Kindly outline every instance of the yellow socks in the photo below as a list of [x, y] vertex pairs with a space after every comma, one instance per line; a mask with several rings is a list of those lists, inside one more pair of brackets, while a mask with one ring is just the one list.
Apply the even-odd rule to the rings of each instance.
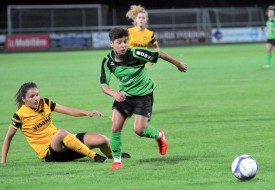
[[94, 160], [94, 158], [96, 154], [96, 153], [91, 150], [84, 144], [80, 141], [73, 135], [70, 133], [68, 133], [68, 134], [63, 140], [64, 145], [69, 148], [79, 153], [87, 156]]

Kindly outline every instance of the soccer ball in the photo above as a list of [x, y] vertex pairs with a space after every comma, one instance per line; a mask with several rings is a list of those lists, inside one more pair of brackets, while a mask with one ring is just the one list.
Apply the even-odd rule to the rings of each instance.
[[248, 155], [241, 155], [237, 157], [236, 157], [233, 162], [232, 165], [232, 172], [237, 179], [242, 180], [249, 180], [255, 177], [257, 173], [258, 169], [257, 163], [255, 159], [252, 156]]

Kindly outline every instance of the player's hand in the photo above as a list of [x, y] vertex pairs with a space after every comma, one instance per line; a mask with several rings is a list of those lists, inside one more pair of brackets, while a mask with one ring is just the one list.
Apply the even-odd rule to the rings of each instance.
[[124, 94], [120, 92], [115, 92], [113, 96], [114, 97], [116, 101], [121, 102], [125, 101], [126, 97], [125, 94]]
[[181, 63], [177, 66], [177, 67], [179, 71], [184, 72], [188, 71], [187, 70], [187, 64]]
[[95, 110], [88, 112], [88, 115], [86, 116], [92, 117], [96, 115], [99, 115], [97, 116], [101, 117], [104, 115], [102, 113], [96, 110]]

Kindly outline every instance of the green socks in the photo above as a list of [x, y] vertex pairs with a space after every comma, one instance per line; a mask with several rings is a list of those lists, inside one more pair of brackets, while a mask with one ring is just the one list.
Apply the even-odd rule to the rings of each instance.
[[141, 137], [154, 138], [159, 138], [160, 136], [159, 131], [150, 124], [148, 123], [144, 132], [141, 136]]
[[121, 132], [117, 132], [119, 133], [113, 133], [111, 134], [110, 145], [112, 152], [113, 157], [116, 158], [120, 158], [122, 153], [121, 150], [122, 145]]
[[[121, 149], [122, 145], [122, 139], [121, 132], [116, 132], [118, 133], [113, 133], [111, 134], [110, 145], [113, 157], [115, 158], [113, 159], [120, 158], [121, 158], [122, 153]], [[141, 137], [154, 138], [159, 138], [160, 136], [159, 131], [148, 123], [146, 128], [144, 132], [141, 136]]]
[[271, 65], [272, 57], [272, 53], [268, 53], [267, 56], [267, 65]]

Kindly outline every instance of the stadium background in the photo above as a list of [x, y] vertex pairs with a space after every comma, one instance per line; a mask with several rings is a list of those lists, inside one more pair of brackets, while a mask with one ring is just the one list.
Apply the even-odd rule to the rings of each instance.
[[[196, 0], [187, 0], [183, 1], [177, 0], [169, 0], [171, 1], [163, 0], [154, 0], [148, 1], [144, 0], [134, 1], [112, 0], [113, 1], [105, 0], [90, 0], [92, 1], [87, 0], [71, 1], [60, 0], [56, 1], [52, 0], [40, 0], [39, 2], [32, 0], [13, 0], [9, 1], [7, 0], [3, 0], [0, 4], [0, 30], [6, 29], [7, 25], [6, 20], [7, 15], [6, 10], [8, 5], [32, 5], [41, 4], [39, 5], [48, 4], [105, 4], [116, 9], [118, 13], [122, 12], [123, 15], [127, 9], [128, 10], [130, 5], [135, 4], [139, 4], [143, 5], [147, 9], [182, 8], [192, 8], [215, 7], [238, 7], [259, 6], [265, 9], [269, 4], [273, 4], [271, 0], [241, 0], [243, 1], [237, 0], [202, 0], [204, 1]], [[125, 17], [122, 18], [126, 21]]]
[[[118, 1], [80, 1], [74, 2], [56, 1], [40, 1], [39, 4], [33, 1], [13, 1], [8, 3], [4, 1], [1, 5], [0, 46], [0, 51], [6, 51], [45, 50], [74, 49], [108, 48], [108, 31], [115, 25], [131, 26], [131, 21], [125, 18], [125, 14], [132, 4], [142, 4], [148, 11], [150, 16], [149, 21], [150, 28], [154, 31], [159, 43], [162, 47], [180, 45], [193, 45], [217, 43], [263, 42], [266, 38], [261, 28], [265, 25], [265, 20], [264, 11], [271, 1], [263, 1], [259, 2], [255, 1], [205, 1], [129, 1], [125, 2], [117, 0]], [[42, 5], [44, 10], [39, 9], [34, 12], [30, 11], [28, 5]], [[78, 4], [77, 10], [71, 12], [74, 4]], [[90, 6], [97, 6], [100, 8], [90, 8]], [[44, 9], [47, 5], [52, 7]], [[8, 12], [7, 7], [10, 8]]]
[[[127, 122], [124, 132], [124, 143], [123, 148], [131, 153], [133, 158], [124, 162], [124, 169], [120, 172], [108, 172], [111, 163], [97, 164], [86, 159], [75, 162], [60, 164], [47, 164], [40, 162], [28, 145], [22, 134], [18, 133], [13, 141], [9, 154], [7, 166], [1, 168], [0, 176], [1, 182], [0, 189], [35, 189], [46, 190], [54, 188], [62, 190], [81, 189], [133, 189], [153, 189], [230, 190], [234, 189], [245, 190], [274, 189], [275, 185], [274, 177], [275, 173], [274, 165], [275, 159], [273, 155], [274, 145], [274, 129], [275, 123], [274, 116], [275, 94], [274, 83], [275, 79], [274, 68], [266, 69], [262, 67], [266, 61], [265, 44], [263, 42], [247, 44], [173, 47], [163, 47], [164, 51], [176, 58], [188, 63], [189, 71], [184, 74], [176, 71], [176, 68], [169, 64], [159, 64], [150, 68], [149, 72], [158, 85], [155, 95], [154, 116], [153, 123], [157, 128], [166, 130], [169, 147], [169, 154], [164, 157], [160, 157], [157, 151], [155, 142], [136, 137], [132, 130], [132, 122]], [[40, 87], [41, 94], [62, 104], [85, 109], [97, 108], [107, 117], [99, 118], [73, 118], [59, 114], [52, 114], [56, 126], [60, 127], [64, 126], [71, 132], [87, 131], [87, 127], [94, 132], [109, 135], [110, 131], [110, 116], [112, 99], [102, 94], [99, 87], [98, 82], [101, 61], [108, 51], [103, 49], [95, 51], [77, 51], [10, 53], [0, 53], [1, 82], [0, 131], [0, 138], [2, 143], [11, 117], [16, 107], [13, 97], [20, 84], [25, 81], [36, 81]], [[261, 7], [265, 9], [272, 1], [250, 1], [246, 0], [238, 1], [154, 1], [101, 1], [74, 1], [78, 4], [109, 3], [109, 6], [114, 6], [124, 14], [132, 3], [140, 3], [148, 9], [162, 8], [232, 7]], [[230, 166], [235, 156], [246, 153], [256, 158], [260, 168], [256, 178], [249, 182], [238, 182], [232, 174]], [[8, 1], [1, 1], [1, 25], [6, 29], [6, 6]], [[47, 1], [40, 0], [39, 4], [57, 4], [72, 3], [69, 1]], [[19, 1], [10, 1], [10, 4], [37, 4], [33, 1]], [[125, 16], [119, 18], [126, 22]], [[116, 188], [113, 182], [118, 182]]]

